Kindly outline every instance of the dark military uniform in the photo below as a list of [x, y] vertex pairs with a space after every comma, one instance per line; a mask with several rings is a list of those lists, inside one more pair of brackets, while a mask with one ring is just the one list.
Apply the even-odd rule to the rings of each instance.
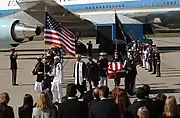
[[88, 56], [92, 56], [92, 44], [90, 40], [88, 44], [87, 42], [88, 48]]
[[37, 77], [36, 81], [38, 82], [42, 82], [44, 79], [44, 65], [40, 60], [35, 66], [34, 70], [32, 71], [33, 75], [37, 75]]
[[99, 77], [100, 77], [99, 85], [103, 85], [107, 86], [107, 77], [108, 63], [108, 59], [105, 58], [98, 60]]
[[125, 77], [125, 90], [131, 95], [133, 95], [133, 90], [135, 85], [135, 81], [137, 73], [136, 64], [133, 60], [129, 60], [128, 58], [126, 66], [125, 67], [125, 68], [127, 72], [126, 76]]
[[160, 53], [157, 51], [155, 54], [155, 59], [157, 63], [156, 65], [157, 75], [156, 77], [160, 77], [161, 76], [160, 69], [160, 64], [161, 62], [160, 57]]
[[149, 72], [152, 72], [152, 55], [153, 51], [151, 47], [149, 48], [148, 57], [149, 69], [148, 73]]
[[[13, 53], [10, 55], [10, 58], [11, 64], [10, 68], [12, 71], [12, 85], [18, 85], [16, 83], [17, 69], [17, 60], [16, 62], [18, 55]], [[15, 51], [14, 49], [13, 51]]]
[[156, 56], [156, 51], [154, 49], [152, 53], [152, 57], [153, 69], [153, 73], [151, 74], [156, 74], [156, 68], [157, 62], [156, 58], [157, 54]]
[[97, 86], [100, 79], [99, 78], [98, 66], [93, 60], [92, 62], [88, 62], [87, 65], [87, 79], [89, 83], [90, 87], [91, 90], [92, 88], [92, 87], [91, 80], [95, 86]]

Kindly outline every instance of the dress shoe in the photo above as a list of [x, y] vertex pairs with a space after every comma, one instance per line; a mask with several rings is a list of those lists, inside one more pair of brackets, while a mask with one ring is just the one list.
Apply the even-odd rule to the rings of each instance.
[[18, 84], [13, 84], [13, 86], [18, 86]]

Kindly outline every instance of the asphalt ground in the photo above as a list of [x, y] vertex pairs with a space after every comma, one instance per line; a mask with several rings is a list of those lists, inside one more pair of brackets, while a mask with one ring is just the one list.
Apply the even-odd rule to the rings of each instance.
[[[0, 87], [0, 91], [5, 91], [9, 93], [11, 99], [9, 105], [11, 105], [14, 109], [16, 115], [17, 117], [18, 111], [17, 113], [18, 107], [22, 105], [23, 99], [24, 94], [28, 93], [32, 95], [34, 99], [35, 102], [37, 95], [37, 94], [34, 90], [34, 85], [36, 78], [36, 77], [31, 74], [32, 70], [34, 67], [36, 63], [36, 58], [34, 57], [39, 56], [44, 53], [42, 51], [38, 51], [38, 49], [43, 49], [44, 45], [42, 41], [34, 41], [19, 46], [16, 50], [22, 50], [18, 52], [19, 56], [17, 62], [18, 60], [18, 67], [17, 82], [20, 86], [12, 86], [11, 83], [11, 72], [9, 68], [10, 66], [10, 61], [9, 56], [10, 52], [6, 51], [4, 52], [0, 52], [0, 80], [1, 78]], [[144, 70], [143, 68], [139, 67], [138, 68], [138, 73], [136, 81], [136, 88], [142, 86], [143, 84], [147, 84], [151, 86], [152, 91], [151, 92], [151, 97], [155, 97], [158, 93], [164, 93], [167, 95], [173, 95], [177, 98], [177, 102], [180, 103], [179, 99], [180, 91], [180, 57], [180, 52], [177, 48], [172, 48], [175, 47], [179, 46], [180, 42], [180, 38], [178, 37], [174, 37], [176, 38], [155, 38], [153, 39], [154, 43], [155, 44], [160, 47], [167, 47], [171, 45], [172, 49], [164, 50], [162, 51], [161, 56], [162, 63], [161, 66], [162, 77], [158, 78]], [[65, 95], [65, 88], [68, 83], [70, 83], [74, 82], [74, 78], [72, 77], [73, 69], [73, 65], [75, 61], [74, 59], [69, 58], [65, 59], [64, 58], [65, 63], [64, 72], [64, 76], [63, 91]], [[114, 85], [113, 80], [109, 79], [108, 84], [109, 85], [111, 91], [114, 87]], [[120, 87], [124, 88], [124, 79], [122, 78]], [[132, 102], [135, 98], [135, 96], [130, 96]], [[83, 58], [84, 61], [87, 61], [87, 58]], [[86, 43], [88, 40], [83, 41]], [[95, 43], [94, 39], [92, 43]], [[98, 45], [94, 45], [95, 48]]]

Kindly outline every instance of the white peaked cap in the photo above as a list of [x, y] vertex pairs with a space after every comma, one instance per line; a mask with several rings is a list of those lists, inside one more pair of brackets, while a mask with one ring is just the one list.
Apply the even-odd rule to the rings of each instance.
[[99, 55], [103, 56], [107, 54], [103, 52], [102, 51]]
[[45, 56], [49, 56], [48, 57], [52, 55], [48, 54]]
[[43, 60], [41, 62], [45, 63], [45, 59], [41, 59]]
[[57, 60], [61, 58], [59, 56], [55, 56], [54, 59]]

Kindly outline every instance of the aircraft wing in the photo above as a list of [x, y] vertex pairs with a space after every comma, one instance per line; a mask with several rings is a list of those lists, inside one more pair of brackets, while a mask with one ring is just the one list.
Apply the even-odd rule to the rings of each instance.
[[58, 21], [62, 23], [63, 25], [72, 30], [76, 30], [80, 31], [86, 29], [94, 29], [94, 27], [95, 25], [91, 22], [83, 18], [82, 18], [76, 14], [73, 13], [69, 11], [62, 6], [57, 3], [56, 1], [52, 0], [23, 0], [23, 2], [18, 2], [18, 4], [24, 12], [25, 12], [29, 15], [43, 24], [44, 24], [45, 20], [45, 10], [54, 18]]
[[[115, 16], [111, 14], [95, 14], [89, 15], [81, 13], [81, 14], [72, 13], [72, 12], [60, 5], [55, 1], [53, 0], [23, 0], [23, 2], [18, 2], [18, 4], [24, 12], [25, 12], [29, 15], [43, 24], [44, 24], [45, 20], [45, 8], [49, 14], [58, 21], [60, 22], [69, 29], [73, 31], [85, 31], [94, 30], [96, 24], [114, 24], [115, 22]], [[134, 19], [118, 14], [118, 16], [122, 24], [144, 24]]]

